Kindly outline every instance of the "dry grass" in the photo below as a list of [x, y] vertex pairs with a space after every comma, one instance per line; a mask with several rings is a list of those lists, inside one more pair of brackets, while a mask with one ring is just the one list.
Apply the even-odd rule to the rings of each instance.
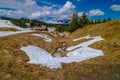
[[0, 26], [0, 31], [19, 31], [17, 29], [13, 28], [1, 27]]
[[[46, 43], [42, 38], [33, 36], [31, 35], [32, 33], [21, 34], [13, 35], [1, 38], [0, 39], [0, 80], [120, 80], [120, 40], [119, 42], [120, 36], [120, 22], [118, 21], [113, 21], [109, 22], [95, 25], [91, 25], [81, 29], [79, 29], [71, 34], [72, 35], [66, 38], [59, 36], [58, 37], [50, 36], [53, 38], [53, 42], [49, 43]], [[63, 68], [57, 69], [50, 69], [43, 67], [39, 65], [29, 64], [26, 62], [30, 59], [28, 57], [24, 52], [20, 50], [21, 47], [29, 45], [35, 45], [45, 49], [51, 53], [53, 53], [57, 48], [61, 46], [61, 43], [66, 42], [68, 47], [72, 45], [74, 45], [80, 42], [84, 42], [80, 40], [74, 43], [72, 43], [72, 40], [75, 38], [86, 36], [86, 35], [97, 36], [101, 36], [106, 40], [98, 42], [90, 46], [98, 49], [102, 49], [104, 52], [105, 56], [103, 56], [95, 58], [78, 63], [64, 64], [63, 63]], [[37, 32], [35, 33], [39, 33], [41, 32]], [[46, 34], [50, 35], [49, 33]]]

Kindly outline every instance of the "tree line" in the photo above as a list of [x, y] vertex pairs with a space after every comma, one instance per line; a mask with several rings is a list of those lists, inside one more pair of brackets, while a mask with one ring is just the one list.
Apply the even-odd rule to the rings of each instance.
[[30, 24], [29, 28], [30, 26], [31, 28], [35, 26], [39, 26], [43, 25], [49, 27], [57, 27], [58, 25], [62, 26], [66, 26], [66, 24], [56, 24], [48, 23], [34, 19], [21, 18], [17, 19], [19, 18], [12, 18], [1, 16], [0, 19], [7, 20], [11, 21], [14, 25], [19, 26], [25, 28], [26, 28], [29, 26], [25, 24], [28, 23]]
[[49, 27], [56, 27], [56, 30], [60, 32], [69, 31], [67, 32], [72, 32], [79, 28], [81, 28], [90, 24], [94, 24], [101, 23], [109, 21], [111, 21], [111, 18], [109, 17], [106, 19], [100, 20], [100, 18], [99, 18], [96, 20], [90, 20], [84, 12], [80, 18], [78, 18], [78, 16], [77, 12], [74, 12], [70, 22], [70, 24], [56, 24], [48, 23], [41, 21], [33, 19], [19, 18], [20, 19], [15, 18], [3, 17], [4, 16], [0, 17], [0, 18], [5, 20], [9, 20], [14, 24], [21, 27], [27, 28], [27, 27], [29, 26], [25, 24], [28, 23], [30, 24], [29, 28], [30, 26], [31, 28], [35, 26], [39, 26], [43, 25]]
[[106, 19], [100, 20], [100, 18], [99, 18], [96, 20], [90, 20], [84, 12], [80, 18], [78, 18], [78, 16], [77, 12], [74, 12], [72, 17], [71, 20], [71, 21], [68, 27], [63, 27], [59, 25], [58, 25], [56, 30], [60, 32], [66, 31], [71, 32], [75, 31], [76, 29], [81, 28], [90, 24], [94, 24], [101, 23], [109, 21], [111, 21], [111, 18], [109, 17]]

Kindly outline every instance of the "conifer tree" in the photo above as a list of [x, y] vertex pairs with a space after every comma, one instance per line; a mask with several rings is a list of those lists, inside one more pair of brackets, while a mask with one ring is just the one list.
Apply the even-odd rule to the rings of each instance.
[[99, 19], [98, 17], [97, 23], [101, 23], [100, 17]]
[[94, 20], [90, 20], [92, 21], [89, 23], [94, 24]]
[[111, 21], [111, 19], [112, 18], [108, 17], [107, 21]]
[[79, 27], [82, 27], [89, 24], [90, 23], [89, 19], [88, 19], [86, 14], [84, 12], [79, 20]]
[[78, 27], [78, 16], [76, 12], [75, 13], [74, 11], [73, 16], [70, 23], [69, 30], [71, 32], [75, 31]]
[[106, 22], [108, 20], [104, 19], [103, 18], [103, 22]]

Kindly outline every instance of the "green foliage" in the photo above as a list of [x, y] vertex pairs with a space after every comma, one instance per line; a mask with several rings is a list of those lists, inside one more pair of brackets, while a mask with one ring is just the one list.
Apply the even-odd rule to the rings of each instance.
[[23, 28], [29, 27], [25, 24], [27, 23], [31, 23], [30, 24], [31, 27], [36, 26], [40, 26], [45, 24], [46, 23], [36, 20], [32, 19], [34, 20], [30, 20], [25, 18], [21, 18], [19, 19], [10, 19], [10, 21], [14, 24], [18, 26], [25, 27]]
[[68, 27], [66, 26], [63, 27], [62, 25], [58, 25], [56, 28], [56, 31], [63, 32], [68, 30]]
[[111, 19], [112, 18], [108, 17], [107, 21], [111, 21]]
[[78, 16], [76, 12], [75, 13], [74, 11], [73, 16], [71, 20], [70, 25], [68, 29], [69, 32], [72, 32], [78, 28]]
[[93, 22], [93, 24], [102, 23], [113, 20], [109, 17], [106, 19], [105, 17], [103, 20], [99, 20], [101, 19], [99, 18]]
[[33, 19], [32, 20], [24, 18], [16, 19], [18, 18], [13, 18], [3, 17], [4, 16], [0, 17], [0, 19], [7, 20], [9, 20], [14, 24], [21, 27], [27, 28], [28, 26], [27, 27], [26, 23], [30, 23], [30, 27], [38, 26], [45, 25], [43, 26], [53, 27], [57, 27], [59, 25], [65, 27], [69, 25], [65, 24], [56, 24], [48, 23], [41, 21]]
[[19, 26], [26, 28], [28, 26], [24, 24], [27, 22], [28, 22], [28, 20], [24, 18], [20, 18], [22, 19], [10, 19], [11, 22], [16, 25]]
[[94, 24], [94, 20], [90, 20], [92, 21], [89, 23]]
[[48, 23], [33, 19], [34, 20], [31, 20], [24, 18], [17, 19], [5, 17], [0, 17], [2, 19], [9, 20], [14, 24], [18, 26], [20, 26], [26, 28], [29, 26], [25, 24], [28, 23], [30, 23], [30, 27], [39, 26], [43, 25], [49, 27], [56, 27], [57, 29], [57, 31], [61, 32], [65, 31], [72, 32], [79, 28], [81, 28], [90, 24], [95, 24], [103, 22], [111, 21], [111, 19], [109, 16], [107, 19], [103, 19], [102, 22], [100, 18], [99, 18], [96, 20], [92, 20], [90, 21], [85, 13], [84, 12], [79, 20], [78, 17], [78, 16], [76, 12], [74, 12], [71, 20], [70, 25], [66, 24], [54, 24]]
[[89, 24], [90, 24], [90, 20], [88, 19], [86, 14], [84, 12], [79, 20], [78, 25], [79, 23], [79, 27], [83, 27]]
[[85, 13], [83, 13], [81, 18], [78, 20], [78, 16], [76, 12], [74, 12], [73, 15], [73, 17], [72, 17], [70, 25], [68, 29], [66, 29], [70, 32], [72, 32], [79, 28], [83, 27], [91, 23], [90, 22], [90, 21], [87, 17]]
[[103, 22], [106, 22], [108, 20], [104, 19], [103, 18]]
[[100, 17], [99, 19], [98, 17], [97, 23], [101, 23]]

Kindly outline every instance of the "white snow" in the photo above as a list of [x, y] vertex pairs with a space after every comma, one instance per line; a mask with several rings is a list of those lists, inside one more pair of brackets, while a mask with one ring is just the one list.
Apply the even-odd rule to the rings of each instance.
[[36, 36], [44, 38], [45, 41], [48, 42], [52, 42], [52, 39], [47, 35], [42, 33], [40, 34], [33, 34], [31, 35]]
[[44, 63], [43, 64], [48, 63], [48, 61], [53, 60], [53, 57], [50, 55], [52, 54], [50, 54], [46, 51], [45, 50], [38, 47], [32, 46], [27, 46], [29, 47], [24, 47], [20, 49], [24, 50], [29, 57], [30, 59], [29, 63], [33, 63], [37, 64], [42, 63], [40, 64]]
[[77, 41], [83, 39], [89, 39], [91, 37], [89, 35], [84, 37], [73, 39], [73, 41]]
[[8, 20], [0, 20], [0, 27], [5, 28], [3, 27], [10, 28], [14, 28], [21, 31], [27, 31], [31, 29], [27, 28], [23, 28], [18, 26], [16, 26], [13, 24]]
[[0, 37], [3, 37], [11, 35], [23, 33], [31, 32], [33, 31], [15, 31], [17, 32], [9, 31], [0, 31]]
[[60, 36], [68, 37], [69, 35], [69, 33], [65, 32], [61, 32], [57, 34]]
[[18, 26], [16, 26], [13, 24], [8, 20], [0, 20], [0, 28], [14, 28], [20, 30], [18, 31], [0, 31], [0, 37], [2, 37], [10, 35], [18, 34], [22, 33], [33, 32], [33, 30], [31, 30], [28, 28], [22, 28]]
[[96, 37], [90, 37], [93, 38], [93, 39], [86, 42], [84, 42], [80, 44], [73, 46], [70, 47], [65, 50], [70, 51], [80, 47], [86, 47], [94, 43], [95, 42], [102, 40], [104, 39], [99, 36], [94, 36]]
[[[78, 62], [92, 58], [99, 56], [103, 56], [103, 52], [101, 50], [97, 50], [89, 47], [88, 46], [93, 43], [98, 41], [103, 40], [100, 36], [96, 36], [98, 37], [94, 37], [94, 39], [83, 43], [79, 44], [81, 47], [82, 48], [78, 48], [77, 49], [74, 48], [76, 48], [75, 46], [70, 49], [74, 49], [76, 50], [74, 50], [70, 52], [67, 53], [67, 56], [63, 57], [54, 57], [48, 52], [43, 49], [39, 48], [40, 47], [32, 46], [22, 47], [21, 50], [23, 50], [28, 55], [30, 59], [29, 63], [34, 64], [42, 64], [40, 65], [45, 66], [51, 68], [60, 68], [62, 67], [61, 64], [64, 63]], [[79, 47], [78, 45], [77, 47]]]

